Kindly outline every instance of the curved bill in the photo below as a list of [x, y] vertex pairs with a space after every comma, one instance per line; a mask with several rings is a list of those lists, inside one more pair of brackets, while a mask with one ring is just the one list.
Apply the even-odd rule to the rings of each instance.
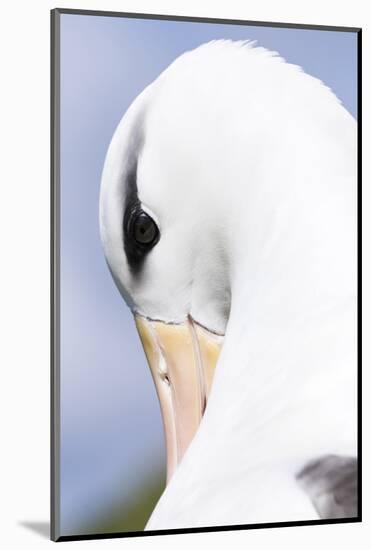
[[136, 314], [135, 321], [151, 371], [160, 403], [164, 427], [167, 453], [167, 483], [176, 469], [198, 428], [205, 410], [212, 383], [215, 368], [223, 342], [223, 337], [211, 332], [197, 324], [190, 318], [183, 324], [169, 324], [159, 321], [154, 321]]

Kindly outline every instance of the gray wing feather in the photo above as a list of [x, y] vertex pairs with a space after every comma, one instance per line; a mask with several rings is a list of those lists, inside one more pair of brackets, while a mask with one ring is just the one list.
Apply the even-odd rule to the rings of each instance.
[[358, 476], [357, 461], [356, 457], [351, 457], [335, 455], [327, 455], [308, 463], [297, 475], [297, 480], [310, 498], [319, 515], [322, 519], [339, 518], [356, 518], [358, 511], [358, 487], [357, 480]]

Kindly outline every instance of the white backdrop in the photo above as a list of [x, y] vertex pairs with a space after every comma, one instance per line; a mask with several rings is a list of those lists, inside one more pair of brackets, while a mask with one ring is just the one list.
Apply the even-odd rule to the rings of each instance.
[[[1, 141], [0, 234], [1, 269], [0, 288], [1, 346], [0, 420], [1, 424], [0, 485], [0, 545], [8, 549], [17, 548], [37, 549], [52, 544], [45, 533], [49, 515], [49, 19], [49, 9], [62, 7], [233, 18], [253, 20], [336, 25], [363, 27], [364, 57], [369, 63], [364, 62], [364, 98], [370, 97], [370, 41], [368, 29], [371, 21], [365, 0], [340, 1], [318, 0], [304, 3], [293, 0], [222, 0], [172, 0], [84, 0], [55, 3], [48, 0], [41, 2], [19, 1], [2, 6], [0, 35], [1, 45]], [[364, 523], [297, 528], [167, 536], [68, 543], [68, 547], [88, 547], [124, 545], [128, 548], [171, 548], [176, 544], [180, 549], [195, 545], [232, 545], [237, 548], [254, 548], [301, 549], [333, 547], [337, 549], [366, 548], [367, 535], [371, 536], [369, 505], [370, 469], [370, 429], [364, 436]], [[370, 401], [366, 388], [371, 388], [367, 367], [370, 363], [370, 349], [366, 339], [370, 316], [370, 295], [365, 284], [364, 295], [364, 421], [371, 416]], [[370, 278], [370, 249], [367, 237], [371, 232], [369, 215], [370, 191], [365, 182], [370, 181], [370, 161], [365, 157], [364, 180], [364, 281]], [[365, 128], [370, 118], [370, 107], [365, 100], [363, 119]], [[364, 134], [364, 143], [369, 143], [369, 127]]]

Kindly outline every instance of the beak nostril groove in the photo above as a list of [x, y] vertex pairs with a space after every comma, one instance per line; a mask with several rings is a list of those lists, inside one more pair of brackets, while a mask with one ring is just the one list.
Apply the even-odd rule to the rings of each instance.
[[170, 385], [170, 379], [167, 373], [161, 372], [160, 370], [160, 377], [164, 383], [165, 382], [169, 387]]

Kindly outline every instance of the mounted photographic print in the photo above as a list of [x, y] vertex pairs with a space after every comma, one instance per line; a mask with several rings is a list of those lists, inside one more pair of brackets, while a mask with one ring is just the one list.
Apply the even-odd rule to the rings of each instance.
[[361, 521], [359, 411], [360, 371], [358, 357], [358, 225], [360, 221], [360, 29], [58, 9], [52, 11], [52, 497], [51, 509], [52, 540], [62, 540]]

